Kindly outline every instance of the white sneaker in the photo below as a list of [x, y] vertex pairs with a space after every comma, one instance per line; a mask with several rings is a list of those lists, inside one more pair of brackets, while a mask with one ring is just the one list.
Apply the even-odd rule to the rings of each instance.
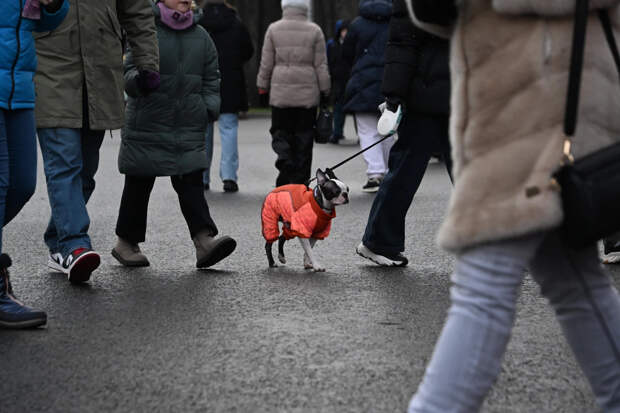
[[603, 264], [620, 264], [620, 242], [616, 242], [604, 240], [604, 245]]
[[62, 264], [63, 264], [64, 257], [59, 253], [53, 253], [55, 254], [50, 254], [48, 257], [48, 261], [47, 265], [48, 267], [56, 272], [62, 273], [66, 274], [67, 272], [64, 268]]
[[380, 266], [393, 267], [402, 267], [407, 266], [408, 262], [407, 258], [400, 254], [393, 256], [386, 256], [375, 253], [365, 246], [363, 242], [357, 246], [356, 250], [357, 254], [371, 261]]

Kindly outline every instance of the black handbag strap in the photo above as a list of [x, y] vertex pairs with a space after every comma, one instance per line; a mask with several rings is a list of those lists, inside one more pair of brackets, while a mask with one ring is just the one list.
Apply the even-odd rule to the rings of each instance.
[[[577, 124], [579, 101], [583, 68], [586, 35], [589, 12], [589, 0], [577, 0], [576, 4], [573, 35], [573, 43], [572, 47], [568, 90], [564, 123], [564, 132], [567, 137], [574, 136]], [[609, 14], [607, 10], [599, 10], [598, 15], [603, 27], [606, 39], [612, 54], [620, 77], [620, 53], [615, 38]]]

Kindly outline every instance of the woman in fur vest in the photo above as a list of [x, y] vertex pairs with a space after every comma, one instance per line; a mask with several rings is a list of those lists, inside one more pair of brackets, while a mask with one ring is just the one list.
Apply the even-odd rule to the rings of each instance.
[[[451, 293], [452, 307], [423, 380], [409, 407], [410, 412], [477, 412], [499, 373], [515, 317], [515, 305], [526, 270], [530, 272], [555, 311], [564, 333], [604, 412], [620, 412], [620, 299], [608, 276], [601, 268], [596, 245], [577, 251], [566, 248], [557, 230], [563, 219], [559, 188], [551, 183], [551, 174], [560, 164], [563, 154], [563, 119], [568, 80], [575, 0], [466, 0], [458, 2], [458, 16], [453, 0], [408, 0], [414, 23], [443, 35], [453, 21], [451, 51], [452, 91], [451, 139], [454, 167], [455, 187], [447, 214], [439, 234], [439, 244], [458, 255]], [[620, 129], [620, 88], [617, 72], [600, 23], [593, 10], [588, 26], [579, 125], [573, 151], [578, 157], [613, 143]], [[591, 7], [609, 9], [614, 25], [618, 28], [618, 0], [591, 0]], [[581, 280], [588, 285], [589, 293], [582, 287]]]

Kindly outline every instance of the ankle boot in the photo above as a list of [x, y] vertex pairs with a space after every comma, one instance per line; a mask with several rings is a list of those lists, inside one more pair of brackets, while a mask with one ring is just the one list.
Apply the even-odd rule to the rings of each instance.
[[117, 243], [111, 252], [112, 256], [118, 260], [123, 265], [129, 267], [145, 267], [150, 265], [150, 264], [147, 258], [141, 251], [138, 245], [118, 237]]
[[208, 231], [203, 231], [199, 233], [192, 239], [196, 248], [196, 255], [197, 259], [196, 268], [206, 268], [214, 265], [228, 256], [236, 249], [236, 241], [230, 237], [224, 236], [217, 238], [212, 237]]
[[45, 312], [31, 309], [16, 299], [14, 295], [10, 281], [8, 268], [12, 265], [10, 257], [3, 253], [0, 257], [0, 327], [17, 329], [22, 328], [31, 328], [40, 326], [46, 324], [47, 316]]

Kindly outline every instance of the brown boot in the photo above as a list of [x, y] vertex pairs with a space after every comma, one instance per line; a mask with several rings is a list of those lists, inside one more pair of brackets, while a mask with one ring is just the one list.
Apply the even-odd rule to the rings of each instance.
[[230, 237], [226, 236], [219, 237], [217, 239], [209, 235], [208, 231], [203, 231], [195, 236], [193, 240], [196, 250], [197, 261], [196, 266], [198, 268], [206, 268], [214, 265], [230, 255], [236, 249], [236, 241]]
[[118, 260], [123, 265], [129, 267], [145, 267], [151, 265], [145, 255], [141, 253], [139, 246], [123, 239], [119, 237], [116, 245], [111, 252], [112, 256]]

